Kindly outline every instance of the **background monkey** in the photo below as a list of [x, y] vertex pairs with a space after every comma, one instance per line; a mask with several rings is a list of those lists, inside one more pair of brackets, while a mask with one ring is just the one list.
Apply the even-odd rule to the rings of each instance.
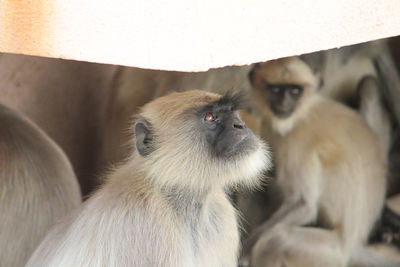
[[181, 93], [174, 93], [157, 99], [144, 106], [141, 113], [137, 118], [134, 129], [136, 150], [130, 159], [110, 174], [105, 184], [90, 198], [84, 204], [79, 211], [62, 222], [53, 229], [34, 253], [27, 266], [142, 266], [185, 266], [233, 267], [237, 265], [237, 257], [239, 238], [234, 211], [224, 191], [225, 187], [239, 184], [252, 185], [258, 182], [257, 176], [270, 164], [265, 146], [243, 123], [235, 110], [240, 106], [240, 99], [235, 95], [218, 95], [201, 91], [188, 91]]
[[[265, 223], [253, 231], [245, 243], [242, 264], [246, 264], [251, 256], [251, 266], [347, 266], [347, 264], [367, 263], [371, 266], [389, 266], [366, 252], [364, 245], [373, 226], [380, 213], [384, 201], [386, 165], [385, 156], [376, 136], [358, 114], [342, 105], [319, 96], [316, 92], [318, 81], [308, 66], [297, 58], [286, 58], [264, 63], [256, 66], [250, 76], [256, 98], [260, 105], [265, 119], [262, 123], [261, 136], [271, 144], [275, 166], [275, 185], [281, 192], [283, 199], [282, 204]], [[321, 228], [303, 226], [315, 224]]]
[[61, 150], [46, 134], [30, 121], [0, 104], [0, 267], [15, 267], [24, 266], [31, 255], [53, 223], [79, 204], [81, 199], [79, 186], [71, 166], [65, 155]]

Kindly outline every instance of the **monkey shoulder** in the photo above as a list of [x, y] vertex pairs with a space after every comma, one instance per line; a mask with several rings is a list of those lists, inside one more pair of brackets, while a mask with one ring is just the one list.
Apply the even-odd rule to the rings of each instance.
[[7, 166], [9, 173], [15, 170], [27, 169], [31, 176], [36, 176], [38, 180], [32, 179], [25, 179], [25, 182], [34, 182], [39, 186], [39, 182], [54, 185], [54, 177], [59, 177], [57, 182], [66, 186], [62, 189], [75, 195], [75, 199], [80, 199], [79, 186], [75, 178], [75, 174], [71, 165], [65, 154], [61, 149], [46, 133], [27, 117], [0, 104], [0, 120], [2, 127], [0, 127], [0, 154], [8, 156], [0, 160], [0, 165], [4, 171]]
[[323, 126], [320, 132], [329, 137], [328, 140], [334, 140], [337, 142], [341, 140], [348, 145], [347, 141], [356, 144], [364, 143], [367, 141], [374, 143], [372, 139], [377, 139], [372, 130], [358, 112], [343, 104], [330, 99], [324, 99], [324, 103], [323, 101], [316, 111], [316, 113], [321, 115], [318, 124]]
[[[129, 190], [129, 194], [126, 190], [116, 190], [105, 185], [81, 206], [78, 211], [55, 227], [46, 239], [43, 249], [50, 250], [45, 253], [49, 258], [40, 260], [41, 263], [46, 262], [42, 266], [83, 266], [142, 266], [146, 267], [155, 266], [192, 266], [189, 248], [189, 240], [185, 240], [181, 232], [183, 228], [181, 223], [174, 217], [168, 207], [162, 203], [157, 195], [149, 194], [143, 199], [142, 191]], [[44, 255], [42, 250], [38, 255]], [[34, 262], [40, 262], [37, 258]]]
[[144, 179], [135, 179], [135, 173], [131, 173], [131, 179], [127, 179], [125, 170], [117, 170], [110, 178], [103, 187], [84, 203], [76, 213], [53, 229], [44, 242], [43, 249], [51, 250], [37, 255], [48, 255], [49, 259], [37, 259], [33, 262], [47, 263], [39, 266], [146, 266], [211, 266], [235, 266], [239, 240], [234, 210], [223, 191], [210, 197], [209, 201], [200, 205], [190, 205], [190, 195], [181, 194], [174, 198], [170, 198], [158, 190]]
[[0, 252], [0, 266], [18, 266], [24, 264], [43, 238], [51, 225], [80, 204], [81, 200], [80, 189], [71, 165], [63, 151], [33, 122], [23, 115], [0, 104], [0, 192], [0, 208], [2, 216], [0, 220], [0, 228], [8, 230], [1, 233], [0, 242], [0, 247], [8, 248]]
[[[357, 159], [362, 160], [367, 157], [374, 150], [366, 149], [366, 143], [371, 147], [378, 147], [378, 140], [366, 123], [357, 112], [348, 107], [343, 104], [327, 98], [321, 98], [318, 103], [310, 113], [310, 118], [305, 125], [303, 135], [299, 140], [307, 140], [304, 144], [309, 146], [308, 151], [314, 151], [322, 162], [324, 167], [328, 168], [331, 166], [335, 166], [349, 160], [353, 161]], [[365, 152], [361, 158], [357, 155], [363, 151]]]
[[[67, 162], [64, 156], [62, 158], [62, 153], [55, 144], [42, 130], [26, 117], [0, 104], [0, 120], [2, 127], [0, 127], [0, 150], [5, 154], [7, 154], [6, 160], [11, 161], [27, 160], [33, 161], [37, 164], [39, 160], [44, 159], [49, 160], [51, 164], [46, 164], [51, 168], [54, 162], [61, 159], [65, 162]], [[55, 161], [52, 157], [56, 157]]]
[[[344, 105], [335, 101], [322, 97], [317, 97], [308, 111], [307, 116], [300, 120], [293, 130], [284, 136], [279, 136], [272, 145], [278, 153], [282, 154], [281, 158], [289, 157], [296, 158], [296, 162], [310, 162], [311, 158], [316, 157], [323, 165], [326, 168], [340, 164], [347, 160], [354, 160], [355, 154], [357, 149], [365, 150], [365, 143], [373, 145], [378, 143], [371, 130], [357, 113]], [[296, 146], [297, 150], [292, 150], [293, 146]], [[289, 155], [285, 152], [290, 150]], [[349, 147], [357, 148], [352, 150]]]
[[[9, 187], [0, 199], [12, 199], [19, 198], [18, 205], [25, 203], [27, 211], [35, 213], [42, 211], [41, 215], [39, 219], [35, 219], [35, 223], [43, 224], [48, 223], [63, 216], [66, 212], [79, 204], [81, 199], [79, 186], [72, 167], [67, 157], [58, 145], [43, 131], [33, 122], [27, 117], [0, 104], [0, 153], [1, 157], [0, 162], [0, 183], [4, 188]], [[47, 202], [51, 202], [47, 208], [43, 208], [42, 204]], [[10, 211], [18, 213], [21, 209], [15, 208]], [[33, 218], [39, 214], [30, 216], [24, 214], [25, 217]], [[53, 219], [45, 218], [46, 215], [52, 217]], [[24, 196], [21, 202], [20, 195]], [[11, 216], [11, 212], [7, 215]]]

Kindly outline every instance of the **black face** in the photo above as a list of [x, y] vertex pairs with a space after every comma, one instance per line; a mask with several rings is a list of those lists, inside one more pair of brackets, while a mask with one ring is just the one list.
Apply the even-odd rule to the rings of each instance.
[[218, 102], [203, 108], [196, 114], [197, 117], [201, 122], [200, 132], [204, 134], [206, 142], [208, 145], [212, 154], [218, 157], [223, 157], [228, 158], [242, 154], [253, 150], [256, 144], [254, 138], [254, 136], [250, 129], [248, 129], [243, 121], [239, 117], [238, 113], [234, 104], [229, 102], [223, 103], [223, 101]]
[[277, 117], [282, 118], [286, 118], [290, 116], [295, 110], [299, 100], [303, 93], [303, 87], [295, 84], [277, 84], [265, 83], [269, 101], [270, 108]]

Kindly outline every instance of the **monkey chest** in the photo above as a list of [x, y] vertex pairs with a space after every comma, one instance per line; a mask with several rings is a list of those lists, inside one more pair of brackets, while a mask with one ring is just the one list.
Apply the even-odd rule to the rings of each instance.
[[189, 237], [189, 241], [195, 266], [226, 267], [236, 265], [236, 258], [239, 242], [238, 230], [236, 220], [233, 211], [223, 211], [222, 209], [215, 207], [205, 214], [203, 214], [196, 216], [192, 216], [192, 219], [185, 222], [186, 231]]

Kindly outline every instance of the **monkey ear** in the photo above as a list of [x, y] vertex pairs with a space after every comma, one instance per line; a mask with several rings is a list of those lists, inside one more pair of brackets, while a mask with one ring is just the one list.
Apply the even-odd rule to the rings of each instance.
[[255, 63], [253, 67], [249, 73], [248, 72], [248, 77], [249, 81], [252, 86], [253, 87], [255, 75], [255, 70], [260, 67], [260, 63]]
[[148, 155], [154, 151], [153, 140], [153, 133], [151, 128], [151, 124], [146, 120], [143, 118], [141, 118], [136, 122], [134, 130], [135, 145], [136, 149], [141, 156], [144, 157], [148, 156]]
[[320, 90], [323, 86], [324, 84], [323, 75], [321, 71], [318, 67], [319, 66], [310, 67], [312, 66], [303, 59], [304, 62], [311, 68], [312, 72], [314, 75], [316, 79], [316, 82], [317, 90]]

